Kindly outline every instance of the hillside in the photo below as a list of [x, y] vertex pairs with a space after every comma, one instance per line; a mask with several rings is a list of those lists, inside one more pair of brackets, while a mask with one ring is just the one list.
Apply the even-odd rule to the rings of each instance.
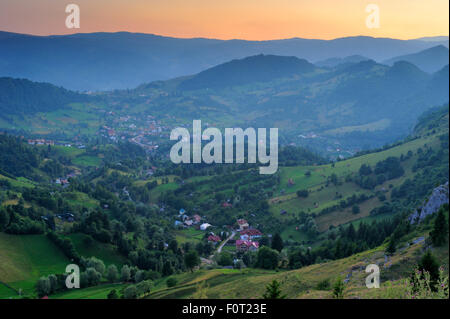
[[[89, 145], [84, 149], [60, 146], [23, 145], [21, 141], [5, 136], [14, 149], [23, 147], [38, 157], [37, 171], [44, 172], [42, 164], [51, 160], [57, 161], [65, 168], [81, 170], [81, 175], [72, 175], [65, 186], [41, 181], [34, 182], [15, 176], [19, 172], [10, 170], [1, 176], [0, 193], [0, 257], [7, 268], [0, 273], [0, 280], [10, 286], [1, 285], [1, 297], [16, 296], [21, 288], [26, 296], [33, 297], [46, 293], [55, 298], [103, 298], [114, 288], [123, 296], [126, 287], [136, 284], [136, 278], [152, 282], [151, 295], [146, 288], [140, 297], [189, 297], [202, 291], [209, 297], [258, 297], [271, 279], [279, 279], [290, 297], [329, 297], [329, 292], [316, 291], [315, 286], [325, 278], [332, 282], [339, 273], [347, 276], [351, 268], [384, 259], [386, 246], [394, 237], [397, 252], [391, 259], [392, 265], [383, 277], [394, 281], [394, 287], [411, 270], [418, 258], [424, 236], [428, 236], [431, 220], [423, 224], [404, 227], [405, 213], [411, 212], [423, 203], [436, 186], [448, 182], [448, 104], [433, 109], [421, 116], [413, 135], [403, 141], [376, 150], [363, 152], [351, 158], [325, 164], [322, 159], [307, 151], [295, 148], [283, 149], [278, 173], [270, 176], [259, 175], [255, 166], [246, 164], [226, 167], [221, 165], [174, 166], [164, 160], [148, 159], [140, 148], [131, 144], [103, 145]], [[263, 234], [261, 245], [271, 246], [275, 237], [280, 238], [282, 244], [281, 253], [275, 253], [276, 263], [262, 263], [255, 252], [239, 252], [234, 242], [225, 244], [220, 255], [208, 240], [209, 232], [221, 235], [220, 242], [229, 237], [238, 219], [244, 219]], [[36, 291], [35, 286], [42, 276], [62, 274], [66, 258], [79, 262], [85, 275], [81, 290], [67, 292], [62, 284], [48, 292]], [[348, 296], [375, 297], [379, 294], [367, 294], [361, 284], [362, 272], [355, 268], [349, 284]], [[121, 270], [129, 266], [131, 275], [123, 279], [117, 276], [111, 280], [104, 269], [113, 265]], [[194, 253], [203, 259], [202, 270], [191, 273], [187, 256]], [[229, 266], [234, 256], [247, 270], [222, 270], [217, 264]], [[201, 222], [196, 224], [182, 224], [180, 212], [183, 208], [189, 221], [197, 214]], [[41, 261], [34, 260], [42, 249], [52, 255]], [[174, 287], [165, 288], [167, 279], [174, 275], [178, 282]], [[436, 249], [438, 260], [446, 266], [445, 252]], [[19, 246], [33, 238], [32, 252]], [[97, 167], [82, 166], [76, 163], [94, 162], [98, 163]], [[207, 278], [206, 287], [198, 287], [196, 283]], [[207, 231], [200, 229], [200, 223], [211, 224]], [[402, 249], [409, 241], [415, 244], [406, 250]], [[406, 65], [405, 73], [417, 72]], [[30, 267], [35, 270], [30, 274], [24, 275]], [[49, 177], [58, 172], [46, 171]], [[231, 240], [240, 239], [235, 232]], [[103, 273], [92, 271], [93, 265]]]
[[[424, 245], [423, 236], [411, 238], [411, 246], [407, 243], [396, 253], [391, 256], [385, 254], [386, 245], [339, 260], [312, 265], [296, 270], [275, 272], [252, 269], [232, 270], [225, 269], [201, 270], [193, 274], [176, 275], [179, 285], [169, 288], [164, 286], [165, 282], [157, 283], [156, 288], [147, 298], [156, 299], [179, 298], [184, 299], [197, 298], [202, 295], [203, 298], [256, 299], [261, 298], [265, 292], [266, 286], [276, 279], [281, 285], [281, 292], [291, 299], [332, 299], [331, 286], [339, 276], [346, 279], [344, 298], [349, 299], [395, 299], [406, 298], [406, 292], [404, 288], [404, 281], [415, 267], [423, 253]], [[366, 289], [365, 280], [368, 275], [364, 270], [370, 263], [379, 265], [381, 272], [381, 284], [380, 289]], [[433, 250], [447, 271], [449, 266], [448, 248], [439, 248]]]
[[449, 63], [449, 49], [443, 45], [439, 45], [416, 53], [395, 57], [390, 59], [383, 62], [384, 64], [392, 65], [396, 62], [401, 61], [406, 61], [414, 64], [422, 70], [429, 73], [433, 73], [438, 71], [442, 68]]
[[245, 58], [241, 60], [234, 60], [199, 73], [191, 78], [184, 81], [179, 85], [179, 89], [184, 90], [191, 90], [211, 88], [214, 89], [224, 88], [232, 86], [239, 86], [259, 82], [267, 82], [276, 80], [280, 78], [286, 78], [307, 73], [315, 72], [316, 67], [305, 60], [294, 57], [285, 57], [269, 55], [259, 55]]
[[39, 112], [48, 112], [63, 108], [70, 103], [84, 102], [89, 100], [88, 96], [79, 94], [47, 83], [40, 83], [34, 82], [24, 79], [17, 79], [1, 77], [0, 80], [0, 118], [7, 119], [14, 115], [22, 116], [26, 114], [33, 114]]
[[359, 55], [352, 55], [342, 58], [335, 58], [337, 57], [326, 59], [327, 60], [318, 61], [314, 63], [316, 66], [323, 67], [334, 67], [352, 64], [354, 63], [358, 63], [363, 61], [370, 60], [369, 58]]
[[[203, 122], [213, 123], [219, 127], [278, 127], [280, 136], [287, 142], [309, 147], [326, 155], [337, 154], [346, 157], [362, 148], [372, 148], [381, 146], [407, 136], [412, 130], [419, 115], [430, 107], [448, 102], [448, 66], [431, 75], [422, 71], [416, 66], [408, 62], [400, 61], [389, 67], [370, 60], [353, 63], [334, 69], [313, 68], [303, 60], [301, 70], [295, 67], [301, 60], [293, 58], [266, 56], [257, 56], [223, 64], [200, 73], [191, 77], [143, 85], [136, 89], [133, 95], [134, 100], [149, 113], [161, 117], [171, 117], [172, 121], [190, 126], [193, 119], [202, 118]], [[126, 95], [112, 94], [111, 98], [127, 101]], [[291, 60], [292, 65], [288, 72], [280, 66]], [[267, 60], [265, 68], [256, 67], [257, 61]], [[270, 70], [278, 70], [275, 74]]]
[[421, 40], [400, 40], [385, 38], [359, 37], [349, 37], [330, 40], [306, 39], [297, 38], [267, 41], [222, 40], [197, 38], [191, 39], [174, 38], [148, 34], [122, 32], [114, 33], [97, 33], [54, 36], [36, 36], [4, 32], [0, 32], [0, 47], [1, 75], [17, 78], [27, 78], [34, 81], [47, 82], [73, 90], [107, 90], [133, 88], [143, 83], [194, 74], [219, 64], [232, 60], [260, 54], [294, 56], [314, 62], [334, 57], [343, 57], [356, 54], [380, 61], [396, 56], [414, 53], [441, 44], [448, 46], [448, 38], [438, 42], [432, 42]]
[[318, 67], [305, 60], [292, 56], [256, 55], [218, 65], [190, 76], [144, 84], [133, 90], [114, 91], [85, 95], [52, 86], [48, 84], [5, 78], [0, 81], [5, 92], [0, 99], [0, 104], [5, 110], [0, 117], [0, 128], [16, 134], [75, 142], [84, 142], [96, 138], [114, 140], [145, 140], [140, 144], [151, 148], [156, 144], [168, 144], [170, 130], [179, 124], [190, 127], [194, 118], [219, 128], [230, 127], [279, 127], [280, 143], [306, 147], [329, 158], [348, 157], [363, 149], [379, 147], [405, 137], [410, 134], [419, 115], [431, 107], [448, 102], [448, 65], [433, 74], [428, 74], [410, 62], [400, 61], [388, 66], [369, 60], [341, 64], [335, 68]]

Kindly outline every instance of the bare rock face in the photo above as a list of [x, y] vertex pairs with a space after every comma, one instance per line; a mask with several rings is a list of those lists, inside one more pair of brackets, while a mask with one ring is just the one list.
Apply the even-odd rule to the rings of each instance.
[[440, 207], [444, 204], [449, 204], [449, 184], [447, 181], [446, 183], [435, 188], [432, 193], [428, 200], [425, 201], [423, 205], [415, 210], [413, 214], [410, 215], [409, 220], [411, 224], [416, 223], [420, 223], [423, 219], [429, 215], [433, 214], [438, 211]]

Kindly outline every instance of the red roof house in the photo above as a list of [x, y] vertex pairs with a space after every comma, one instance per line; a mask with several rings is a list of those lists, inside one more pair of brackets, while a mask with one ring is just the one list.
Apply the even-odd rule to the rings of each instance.
[[250, 250], [251, 251], [256, 251], [259, 247], [259, 243], [257, 242], [246, 240], [236, 240], [236, 250], [238, 251], [245, 252]]

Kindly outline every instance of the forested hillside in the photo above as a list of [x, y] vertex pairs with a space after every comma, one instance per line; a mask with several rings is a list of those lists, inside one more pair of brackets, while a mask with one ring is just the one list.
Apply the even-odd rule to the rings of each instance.
[[60, 109], [70, 103], [83, 102], [87, 101], [89, 97], [46, 83], [40, 83], [34, 82], [24, 79], [17, 79], [0, 77], [0, 117], [7, 119], [14, 115], [22, 116], [28, 114], [39, 112], [48, 112]]

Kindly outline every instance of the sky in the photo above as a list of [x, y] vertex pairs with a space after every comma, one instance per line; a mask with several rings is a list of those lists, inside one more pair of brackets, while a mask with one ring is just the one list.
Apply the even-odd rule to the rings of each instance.
[[[200, 37], [222, 39], [266, 40], [299, 37], [304, 38], [331, 39], [340, 37], [361, 35], [407, 39], [429, 36], [449, 36], [449, 0], [443, 0], [0, 0], [0, 30], [4, 31], [40, 35], [124, 31], [156, 34], [183, 38]], [[65, 10], [66, 6], [73, 3], [80, 7], [80, 29], [67, 29], [65, 22], [68, 14]], [[365, 21], [369, 15], [366, 11], [367, 4], [376, 4], [379, 9], [379, 28], [368, 28]]]

